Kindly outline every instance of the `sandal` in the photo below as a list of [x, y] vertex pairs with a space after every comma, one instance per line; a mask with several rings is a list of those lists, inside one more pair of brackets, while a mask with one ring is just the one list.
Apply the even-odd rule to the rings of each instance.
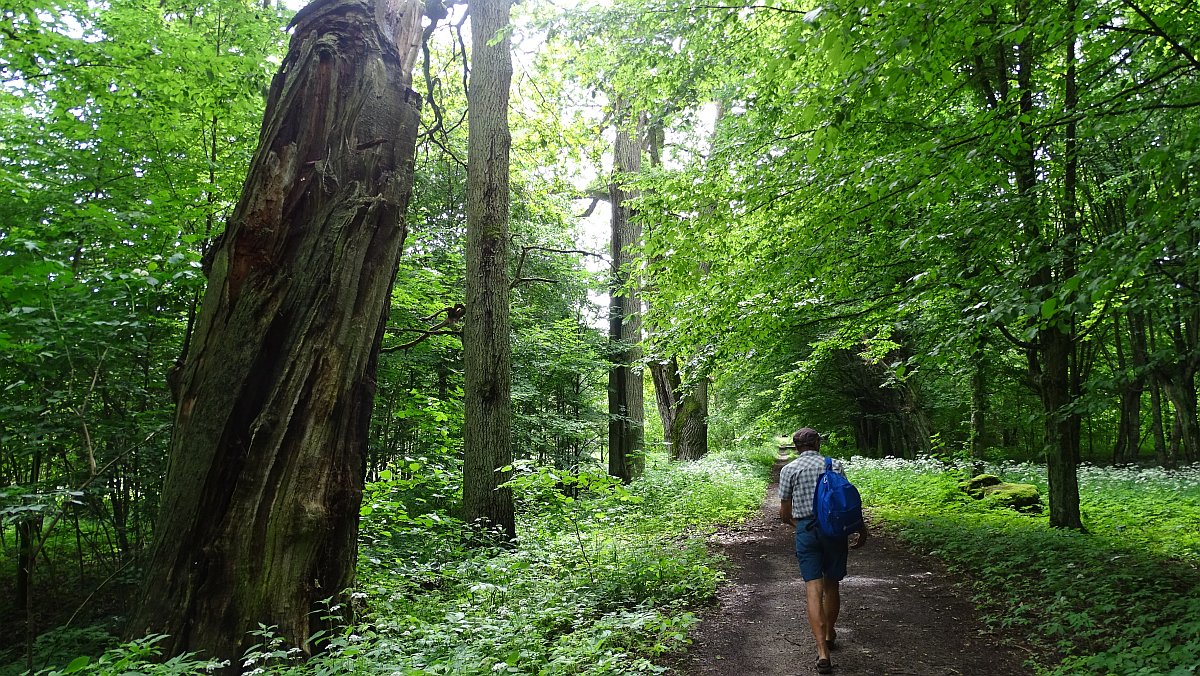
[[829, 637], [826, 640], [827, 647], [831, 650], [838, 648], [837, 641], [837, 636], [836, 631], [833, 631]]
[[830, 659], [822, 658], [817, 661], [816, 669], [819, 674], [827, 674], [832, 673], [833, 669]]

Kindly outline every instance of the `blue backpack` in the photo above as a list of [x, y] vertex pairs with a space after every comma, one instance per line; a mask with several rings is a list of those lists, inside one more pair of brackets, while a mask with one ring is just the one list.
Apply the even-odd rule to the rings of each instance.
[[820, 475], [814, 495], [814, 512], [817, 527], [820, 533], [830, 538], [844, 538], [860, 530], [863, 524], [863, 516], [861, 498], [857, 489], [842, 475], [833, 470], [831, 458], [825, 457], [825, 471]]

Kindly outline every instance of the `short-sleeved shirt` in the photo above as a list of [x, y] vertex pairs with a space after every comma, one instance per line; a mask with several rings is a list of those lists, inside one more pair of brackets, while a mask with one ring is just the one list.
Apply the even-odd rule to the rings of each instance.
[[[813, 518], [813, 500], [818, 480], [825, 468], [824, 456], [816, 451], [807, 450], [781, 469], [778, 493], [781, 501], [792, 500], [792, 517], [798, 521]], [[844, 471], [839, 461], [833, 460], [832, 466], [834, 471], [845, 476]]]

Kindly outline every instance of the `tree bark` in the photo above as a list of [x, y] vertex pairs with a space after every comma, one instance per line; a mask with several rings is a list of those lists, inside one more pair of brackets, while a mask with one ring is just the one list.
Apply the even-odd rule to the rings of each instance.
[[972, 458], [976, 460], [983, 460], [988, 447], [987, 430], [988, 404], [986, 346], [987, 342], [986, 337], [981, 335], [977, 339], [976, 345], [970, 357], [971, 373], [971, 404], [969, 438], [969, 451]]
[[271, 85], [259, 144], [239, 201], [212, 256], [209, 282], [180, 378], [179, 399], [155, 541], [138, 607], [129, 626], [130, 635], [169, 634], [163, 646], [168, 656], [190, 651], [232, 661], [235, 670], [256, 626], [272, 626], [284, 639], [310, 653], [309, 636], [322, 625], [322, 600], [338, 597], [353, 582], [358, 519], [377, 361], [393, 281], [406, 233], [403, 216], [410, 195], [420, 99], [409, 87], [420, 30], [421, 5], [413, 0], [317, 0], [296, 15], [289, 51]]
[[[1162, 391], [1161, 380], [1155, 371], [1151, 370], [1149, 375], [1151, 408], [1151, 429], [1155, 458], [1160, 465], [1166, 467], [1169, 462], [1162, 401], [1163, 396]], [[1150, 353], [1157, 352], [1157, 342], [1154, 327], [1152, 323], [1147, 326], [1146, 336]]]
[[1127, 330], [1130, 348], [1128, 358], [1123, 354], [1119, 314], [1114, 317], [1114, 340], [1119, 371], [1124, 374], [1119, 393], [1119, 422], [1113, 453], [1113, 464], [1120, 464], [1136, 461], [1140, 450], [1142, 419], [1141, 415], [1142, 401], [1146, 380], [1145, 370], [1148, 360], [1144, 318], [1140, 313], [1130, 312], [1127, 317]]
[[632, 248], [641, 240], [641, 230], [628, 203], [635, 194], [624, 186], [625, 178], [641, 170], [640, 141], [643, 135], [643, 120], [630, 121], [626, 107], [618, 100], [616, 138], [614, 146], [614, 160], [610, 192], [612, 235], [611, 247], [612, 269], [609, 333], [613, 363], [609, 376], [609, 473], [627, 482], [640, 475], [644, 468], [644, 414], [643, 373], [639, 363], [641, 359], [641, 303], [633, 270]]
[[471, 3], [472, 34], [471, 77], [468, 93], [468, 136], [466, 313], [464, 320], [464, 519], [500, 529], [509, 538], [515, 537], [515, 518], [511, 490], [500, 486], [509, 479], [510, 471], [500, 471], [511, 463], [511, 359], [507, 249], [509, 210], [509, 157], [511, 142], [508, 121], [508, 99], [512, 72], [510, 42], [507, 32], [511, 0], [480, 0]]
[[1176, 359], [1171, 363], [1158, 365], [1155, 370], [1160, 383], [1174, 410], [1176, 430], [1167, 455], [1167, 466], [1191, 462], [1200, 455], [1200, 421], [1197, 414], [1197, 394], [1195, 378], [1200, 368], [1200, 324], [1200, 308], [1185, 308], [1176, 303], [1169, 314], [1168, 334]]
[[[1038, 388], [1043, 414], [1043, 444], [1046, 454], [1051, 526], [1082, 530], [1079, 502], [1077, 467], [1079, 459], [1079, 415], [1067, 409], [1073, 398], [1071, 366], [1076, 346], [1069, 317], [1050, 316], [1039, 329], [1035, 345], [1027, 352], [1030, 374]], [[1078, 224], [1074, 210], [1073, 179], [1075, 165], [1073, 131], [1068, 129], [1067, 175], [1064, 204], [1064, 235], [1061, 239], [1041, 222], [1037, 201], [1036, 136], [1033, 129], [1034, 99], [1032, 71], [1035, 59], [1033, 30], [1028, 30], [1017, 48], [1018, 127], [1022, 144], [1015, 158], [1014, 172], [1018, 196], [1023, 205], [1024, 226], [1031, 235], [1038, 266], [1029, 279], [1028, 288], [1043, 302], [1053, 297], [1056, 290], [1054, 269], [1049, 261], [1057, 256], [1062, 262], [1061, 279], [1072, 276]], [[1068, 70], [1065, 109], [1074, 107], [1074, 35], [1065, 40], [1068, 47]], [[1027, 25], [1033, 22], [1029, 1], [1021, 0], [1017, 4], [1017, 21]], [[1074, 0], [1068, 0], [1068, 14], [1074, 16]]]
[[668, 446], [669, 455], [674, 460], [694, 460], [704, 457], [708, 452], [707, 436], [708, 394], [707, 379], [700, 377], [693, 383], [684, 386], [677, 359], [673, 357], [666, 362], [654, 361], [649, 366], [655, 388], [657, 406], [664, 431], [664, 441]]

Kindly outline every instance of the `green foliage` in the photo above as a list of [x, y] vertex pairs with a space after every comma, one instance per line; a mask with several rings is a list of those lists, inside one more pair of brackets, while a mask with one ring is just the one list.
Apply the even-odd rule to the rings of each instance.
[[[633, 484], [631, 491], [643, 499], [643, 508], [637, 519], [655, 524], [655, 528], [665, 532], [683, 532], [689, 529], [714, 524], [734, 523], [759, 508], [767, 480], [761, 473], [762, 464], [758, 464], [759, 471], [744, 466], [717, 452], [697, 461], [655, 467], [655, 471], [648, 471], [645, 478]], [[762, 455], [755, 455], [758, 460], [762, 463]]]
[[[565, 471], [523, 462], [511, 484], [522, 508], [518, 543], [503, 547], [488, 547], [486, 534], [474, 533], [446, 512], [446, 494], [454, 492], [454, 471], [423, 458], [380, 472], [380, 481], [368, 485], [364, 502], [359, 587], [352, 596], [361, 615], [357, 624], [311, 637], [322, 653], [311, 658], [281, 640], [269, 626], [254, 632], [257, 639], [242, 661], [247, 673], [307, 675], [362, 674], [649, 674], [665, 672], [658, 658], [687, 646], [687, 630], [698, 621], [690, 609], [711, 602], [723, 577], [718, 559], [706, 549], [705, 537], [717, 525], [735, 522], [758, 510], [768, 476], [765, 465], [766, 447], [747, 447], [688, 463], [672, 463], [656, 456], [643, 477], [628, 486], [596, 469]], [[60, 658], [69, 667], [49, 673], [200, 673], [207, 665], [183, 656], [159, 666], [147, 666], [157, 652], [155, 636], [110, 651], [98, 660]]]
[[[65, 676], [69, 674], [83, 674], [97, 676], [127, 676], [132, 673], [147, 676], [200, 676], [211, 673], [217, 668], [226, 664], [209, 660], [201, 660], [187, 654], [163, 660], [161, 648], [157, 645], [165, 636], [148, 636], [110, 649], [94, 660], [84, 656], [73, 659], [63, 669], [49, 669], [36, 672], [40, 676]], [[81, 646], [72, 647], [77, 655]]]
[[[1044, 517], [1025, 516], [970, 500], [957, 486], [965, 470], [933, 461], [875, 461], [855, 457], [848, 469], [875, 519], [921, 549], [945, 559], [952, 570], [970, 580], [976, 601], [992, 626], [1018, 628], [1043, 648], [1067, 656], [1061, 665], [1045, 665], [1048, 674], [1188, 674], [1200, 649], [1200, 586], [1193, 573], [1200, 560], [1200, 466], [1177, 471], [1087, 468], [1081, 473], [1081, 494], [1090, 535], [1049, 528]], [[1032, 465], [991, 466], [987, 470], [1010, 481], [1044, 482], [1044, 473]]]
[[[365, 555], [360, 574], [373, 629], [354, 632], [358, 660], [346, 673], [376, 673], [388, 669], [408, 674], [471, 674], [500, 673], [585, 674], [659, 673], [654, 657], [686, 645], [686, 629], [697, 621], [685, 608], [710, 601], [722, 576], [700, 537], [715, 524], [733, 522], [758, 509], [766, 480], [760, 471], [740, 465], [740, 458], [756, 454], [750, 449], [724, 457], [720, 453], [697, 463], [652, 462], [644, 477], [627, 487], [602, 472], [585, 468], [572, 471], [522, 464], [511, 484], [522, 511], [517, 545], [499, 549], [463, 547], [463, 529], [439, 527], [448, 517], [438, 515], [436, 524], [413, 523], [425, 533], [425, 545], [414, 537], [389, 550], [376, 541]], [[376, 520], [409, 523], [402, 518], [386, 514], [396, 506], [377, 500], [364, 519], [365, 533], [380, 533]], [[319, 670], [324, 658], [309, 662], [303, 669]], [[375, 485], [368, 492], [376, 497], [387, 492]]]
[[[132, 563], [148, 539], [155, 517], [173, 406], [166, 376], [184, 348], [189, 315], [204, 284], [200, 261], [237, 198], [262, 118], [263, 92], [284, 42], [289, 10], [244, 0], [206, 0], [196, 3], [122, 0], [100, 3], [20, 1], [0, 19], [0, 247], [0, 484], [18, 487], [0, 501], [5, 518], [20, 517], [43, 548], [33, 572], [34, 634], [78, 611], [77, 621], [121, 610], [138, 570]], [[15, 552], [5, 540], [1, 612], [14, 619], [27, 601], [9, 592]], [[7, 649], [25, 636], [6, 628], [0, 646]]]

